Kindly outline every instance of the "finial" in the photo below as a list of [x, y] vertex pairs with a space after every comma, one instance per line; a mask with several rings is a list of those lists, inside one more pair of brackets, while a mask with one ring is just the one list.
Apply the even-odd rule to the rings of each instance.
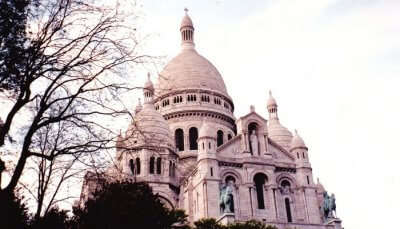
[[150, 82], [150, 72], [147, 73], [148, 79]]
[[255, 106], [254, 105], [250, 105], [250, 110], [251, 112], [255, 112]]
[[272, 97], [272, 92], [273, 91], [269, 90], [269, 96]]
[[184, 9], [185, 13], [186, 14], [187, 14], [189, 10], [187, 10], [189, 9], [185, 7]]
[[138, 98], [138, 105], [141, 105], [141, 98]]
[[298, 132], [296, 128], [294, 131], [297, 136], [298, 134]]

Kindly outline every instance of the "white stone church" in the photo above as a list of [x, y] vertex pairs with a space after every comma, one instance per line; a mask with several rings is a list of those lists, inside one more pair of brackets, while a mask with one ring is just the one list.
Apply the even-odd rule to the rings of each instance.
[[[215, 218], [223, 223], [254, 219], [276, 226], [280, 229], [294, 228], [303, 229], [341, 229], [341, 221], [330, 213], [328, 217], [324, 217], [323, 205], [325, 189], [321, 184], [314, 182], [313, 175], [308, 153], [308, 148], [297, 132], [293, 133], [281, 124], [279, 120], [277, 102], [271, 94], [267, 102], [268, 119], [255, 112], [253, 106], [247, 115], [238, 118], [234, 117], [234, 103], [229, 94], [222, 77], [216, 68], [205, 58], [196, 51], [194, 41], [194, 27], [191, 19], [186, 12], [181, 24], [182, 49], [180, 53], [168, 63], [159, 75], [157, 84], [153, 85], [149, 77], [144, 87], [144, 104], [136, 106], [134, 121], [118, 139], [116, 159], [117, 166], [108, 171], [121, 179], [129, 179], [133, 181], [147, 181], [167, 207], [184, 209], [189, 216], [189, 221], [193, 222], [202, 218]], [[81, 200], [87, 198], [96, 185], [89, 172], [84, 182]]]

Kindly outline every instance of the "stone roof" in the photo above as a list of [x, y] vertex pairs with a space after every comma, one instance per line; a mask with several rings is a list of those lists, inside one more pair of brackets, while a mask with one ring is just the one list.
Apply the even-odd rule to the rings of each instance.
[[193, 27], [193, 24], [191, 19], [188, 15], [187, 13], [187, 9], [185, 9], [185, 15], [182, 20], [181, 24], [181, 28], [189, 26], [189, 27]]
[[272, 139], [274, 141], [288, 150], [290, 148], [290, 144], [292, 140], [293, 135], [292, 134], [287, 128], [280, 124], [279, 120], [275, 119], [268, 121], [268, 137]]
[[198, 52], [194, 49], [182, 49], [182, 51], [168, 63], [160, 74], [158, 86], [156, 88], [156, 95], [159, 96], [175, 90], [190, 89], [206, 89], [218, 92], [229, 98], [224, 81], [220, 74], [213, 64], [211, 63], [205, 58], [197, 53]]
[[292, 139], [290, 146], [291, 149], [300, 148], [307, 148], [304, 142], [304, 141], [298, 133], [296, 129], [295, 132], [295, 134]]
[[277, 106], [277, 103], [275, 99], [272, 95], [271, 89], [269, 92], [269, 98], [267, 102], [267, 107], [273, 106]]
[[206, 137], [211, 137], [215, 138], [214, 136], [215, 132], [214, 128], [211, 125], [211, 124], [203, 122], [203, 123], [200, 129], [199, 134], [199, 138]]
[[132, 123], [129, 127], [125, 137], [127, 138], [128, 143], [127, 143], [129, 147], [143, 146], [144, 145], [152, 147], [165, 147], [173, 149], [173, 144], [172, 135], [169, 126], [167, 122], [160, 113], [155, 110], [153, 103], [148, 103], [143, 105], [143, 108], [136, 114]]

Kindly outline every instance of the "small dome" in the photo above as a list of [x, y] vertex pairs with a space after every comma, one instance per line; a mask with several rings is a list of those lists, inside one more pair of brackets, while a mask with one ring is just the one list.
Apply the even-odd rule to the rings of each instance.
[[293, 138], [292, 139], [290, 146], [291, 149], [298, 148], [307, 148], [303, 140], [299, 135], [297, 131], [298, 130], [295, 130], [295, 134]]
[[215, 132], [212, 126], [208, 123], [203, 123], [200, 129], [199, 134], [199, 138], [204, 137], [214, 137], [213, 134]]
[[139, 98], [138, 103], [138, 104], [135, 108], [135, 114], [139, 113], [141, 111], [143, 107]]
[[279, 120], [270, 120], [268, 123], [268, 134], [269, 138], [280, 145], [286, 149], [288, 149], [290, 148], [290, 144], [292, 140], [293, 136], [292, 134], [287, 128], [280, 124]]
[[152, 82], [150, 78], [150, 73], [148, 73], [148, 78], [144, 85], [144, 88], [150, 90], [154, 90], [154, 87]]
[[187, 11], [189, 10], [185, 9], [185, 15], [182, 20], [181, 25], [181, 30], [184, 27], [193, 27], [193, 24], [191, 18], [188, 16]]
[[129, 146], [134, 147], [142, 146], [159, 147], [165, 147], [173, 149], [172, 135], [170, 131], [169, 126], [167, 122], [160, 113], [156, 111], [153, 103], [148, 103], [143, 106], [141, 111], [137, 113], [135, 117], [133, 122], [128, 129], [126, 136]]
[[267, 107], [274, 106], [278, 105], [277, 104], [276, 100], [275, 99], [272, 95], [272, 93], [273, 92], [269, 91], [269, 98], [267, 102]]

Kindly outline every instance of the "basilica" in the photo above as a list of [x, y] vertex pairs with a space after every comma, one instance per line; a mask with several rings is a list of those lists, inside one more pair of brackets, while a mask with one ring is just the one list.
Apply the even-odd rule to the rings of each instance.
[[[157, 82], [153, 84], [149, 77], [143, 88], [143, 104], [138, 104], [134, 111], [134, 120], [119, 137], [116, 146], [115, 166], [107, 172], [118, 179], [147, 182], [167, 207], [184, 209], [191, 223], [203, 218], [214, 218], [223, 224], [254, 219], [276, 226], [280, 229], [294, 228], [303, 229], [341, 229], [341, 221], [333, 213], [335, 209], [326, 207], [334, 200], [334, 195], [329, 196], [321, 184], [314, 181], [312, 168], [309, 159], [308, 147], [298, 133], [289, 131], [279, 120], [278, 105], [271, 92], [266, 102], [266, 110], [259, 115], [251, 105], [248, 114], [238, 118], [234, 116], [234, 102], [230, 96], [221, 75], [214, 65], [196, 51], [194, 40], [194, 26], [186, 11], [180, 26], [181, 40], [181, 52], [167, 64], [159, 75]], [[81, 201], [90, 197], [90, 192], [96, 185], [89, 172], [85, 178], [82, 190]]]

